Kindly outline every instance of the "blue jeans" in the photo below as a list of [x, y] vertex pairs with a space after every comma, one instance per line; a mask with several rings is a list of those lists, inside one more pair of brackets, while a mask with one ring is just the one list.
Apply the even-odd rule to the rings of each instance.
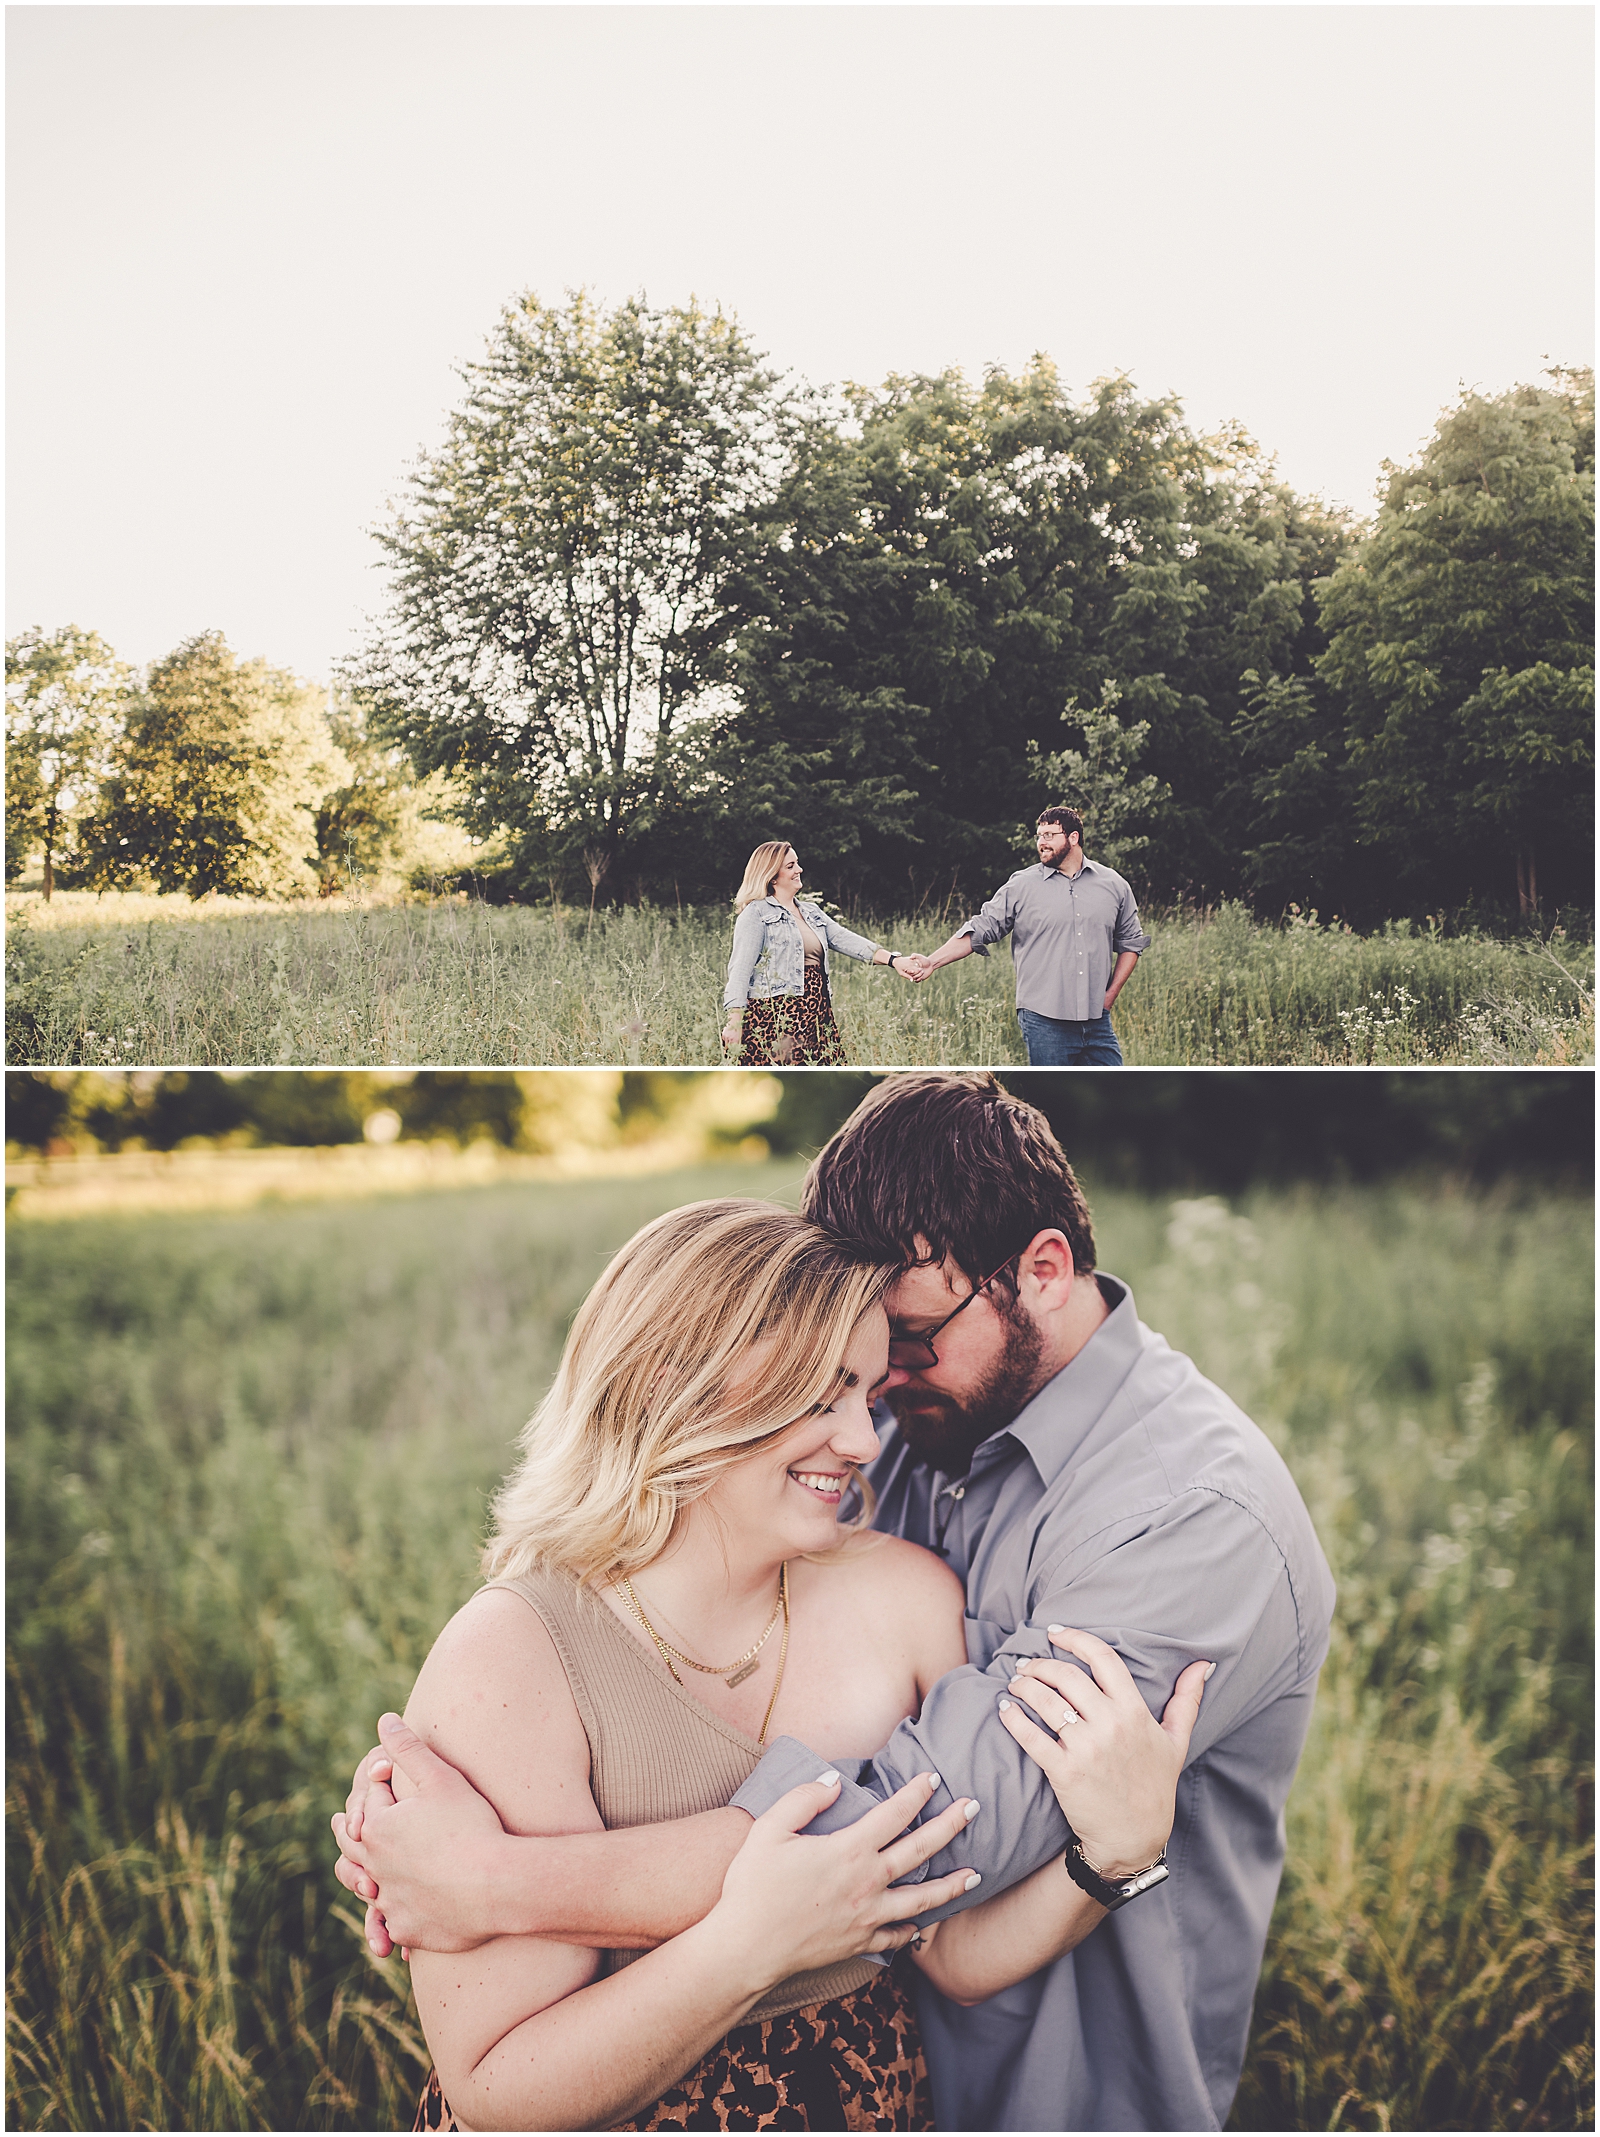
[[1061, 1020], [1019, 1007], [1016, 1013], [1023, 1032], [1030, 1066], [1123, 1066], [1122, 1051], [1111, 1024], [1109, 1011], [1088, 1020]]

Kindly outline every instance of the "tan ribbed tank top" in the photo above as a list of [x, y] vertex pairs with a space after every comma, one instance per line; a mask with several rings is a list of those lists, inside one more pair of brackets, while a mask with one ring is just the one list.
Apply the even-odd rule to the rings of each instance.
[[[590, 1749], [590, 1791], [606, 1829], [620, 1829], [687, 1816], [725, 1806], [763, 1756], [758, 1741], [720, 1719], [677, 1684], [600, 1600], [563, 1574], [538, 1571], [490, 1584], [516, 1592], [534, 1609], [549, 1633], [565, 1670]], [[861, 1990], [881, 1969], [871, 1958], [858, 1957], [789, 1978], [768, 1992], [742, 2022], [751, 2023]], [[638, 1951], [609, 1951], [603, 1954], [608, 1975], [642, 1956]]]
[[803, 916], [799, 915], [799, 924], [805, 965], [809, 966], [822, 967], [824, 946], [822, 940]]

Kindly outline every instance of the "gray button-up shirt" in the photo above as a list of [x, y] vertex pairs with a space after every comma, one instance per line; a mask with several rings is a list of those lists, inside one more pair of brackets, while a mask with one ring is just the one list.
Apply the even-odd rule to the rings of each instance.
[[[984, 1806], [972, 1827], [918, 1876], [972, 1865], [992, 1895], [1063, 1852], [1067, 1827], [1047, 1781], [997, 1721], [994, 1708], [1018, 1657], [1052, 1653], [1045, 1629], [1053, 1621], [1096, 1632], [1119, 1650], [1156, 1715], [1188, 1661], [1215, 1660], [1178, 1792], [1169, 1881], [1106, 1918], [1076, 1950], [969, 2011], [950, 2003], [918, 1977], [918, 2000], [940, 2128], [967, 2130], [1219, 2130], [1237, 2087], [1264, 1945], [1285, 1852], [1284, 1807], [1305, 1736], [1335, 1599], [1331, 1575], [1294, 1481], [1270, 1442], [1220, 1389], [1140, 1322], [1127, 1287], [1101, 1276], [1110, 1317], [1005, 1431], [982, 1443], [964, 1481], [919, 1468], [891, 1423], [869, 1475], [880, 1497], [874, 1525], [943, 1551], [966, 1582], [968, 1666], [946, 1675], [812, 1830], [844, 1825], [915, 1775], [932, 1769], [944, 1778], [932, 1810], [970, 1793]], [[779, 1739], [733, 1801], [756, 1814], [829, 1762], [791, 1739]]]
[[1107, 866], [1085, 860], [1074, 877], [1040, 863], [1018, 870], [960, 931], [971, 936], [974, 953], [987, 956], [989, 944], [1012, 932], [1017, 1007], [1061, 1020], [1082, 1021], [1100, 1018], [1117, 955], [1124, 951], [1144, 952], [1151, 940], [1140, 926], [1133, 892], [1125, 879]]

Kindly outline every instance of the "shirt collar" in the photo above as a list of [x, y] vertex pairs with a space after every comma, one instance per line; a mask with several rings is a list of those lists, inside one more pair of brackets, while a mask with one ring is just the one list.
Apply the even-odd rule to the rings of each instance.
[[1043, 1481], [1048, 1484], [1069, 1465], [1097, 1425], [1138, 1360], [1143, 1347], [1141, 1328], [1131, 1290], [1120, 1280], [1100, 1271], [1096, 1278], [1110, 1311], [1082, 1349], [1031, 1399], [1011, 1425], [984, 1442], [973, 1458], [976, 1467], [988, 1447], [1000, 1454], [1003, 1441], [1014, 1441], [1028, 1454]]
[[1057, 875], [1068, 881], [1074, 881], [1094, 868], [1095, 864], [1085, 857], [1075, 877], [1067, 877], [1061, 867], [1037, 863], [1042, 876]]

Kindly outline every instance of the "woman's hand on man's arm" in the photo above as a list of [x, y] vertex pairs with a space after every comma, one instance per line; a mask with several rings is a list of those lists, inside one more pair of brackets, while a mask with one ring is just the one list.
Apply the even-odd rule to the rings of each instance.
[[[1152, 1864], [1164, 1849], [1173, 1824], [1176, 1787], [1199, 1714], [1203, 1688], [1215, 1665], [1200, 1659], [1181, 1670], [1158, 1723], [1151, 1714], [1129, 1670], [1113, 1647], [1097, 1636], [1051, 1624], [1047, 1630], [1053, 1646], [1080, 1659], [1085, 1669], [1052, 1657], [1024, 1658], [1013, 1675], [998, 1717], [1048, 1779], [1093, 1868], [1112, 1883], [1127, 1879]], [[1046, 1726], [1043, 1730], [1016, 1702], [1032, 1708]]]
[[[1028, 1658], [1018, 1665], [998, 1719], [1046, 1776], [1076, 1832], [1086, 1860], [1108, 1883], [1119, 1884], [1157, 1863], [1166, 1847], [1175, 1813], [1175, 1793], [1211, 1665], [1201, 1660], [1183, 1669], [1158, 1724], [1125, 1666], [1109, 1644], [1089, 1634], [1051, 1625], [1051, 1644], [1085, 1663], [1092, 1674], [1052, 1657]], [[1032, 1974], [1084, 1940], [1108, 1911], [1075, 1884], [1057, 1857], [992, 1900], [948, 1919], [916, 1958], [934, 1985], [958, 2003], [973, 2004]]]

